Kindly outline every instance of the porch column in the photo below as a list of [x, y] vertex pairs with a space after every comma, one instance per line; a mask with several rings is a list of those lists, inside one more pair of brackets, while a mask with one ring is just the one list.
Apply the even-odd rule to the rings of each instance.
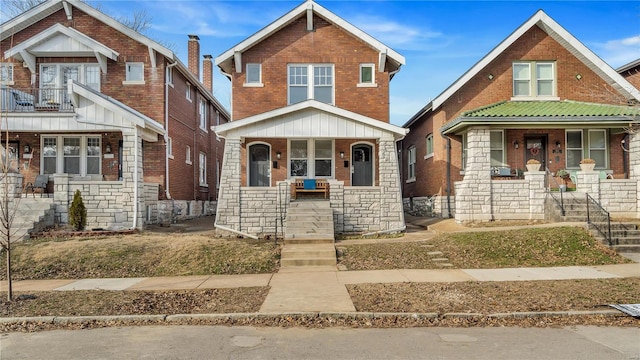
[[456, 207], [455, 216], [456, 222], [483, 221], [489, 221], [493, 219], [492, 208], [491, 179], [490, 174], [490, 130], [487, 128], [471, 128], [467, 134], [467, 156], [464, 179], [457, 183], [456, 192]]
[[237, 231], [241, 231], [240, 226], [241, 225], [240, 218], [241, 214], [240, 203], [241, 171], [241, 144], [240, 139], [232, 139], [226, 138], [223, 161], [221, 173], [219, 193], [217, 207], [215, 224]]
[[577, 171], [576, 175], [577, 179], [576, 190], [582, 193], [587, 193], [594, 199], [599, 202], [600, 200], [600, 180], [598, 171]]
[[144, 211], [145, 204], [144, 197], [143, 174], [142, 149], [142, 139], [137, 128], [123, 131], [123, 161], [122, 165], [123, 171], [121, 202], [123, 211], [115, 214], [117, 224], [121, 224], [123, 228], [130, 228], [134, 226], [134, 218], [137, 217], [135, 227], [139, 229], [144, 229]]
[[544, 220], [545, 216], [545, 196], [546, 198], [545, 179], [546, 173], [542, 171], [537, 171], [533, 172], [525, 172], [525, 178], [528, 182], [529, 188], [529, 220]]
[[70, 198], [74, 195], [69, 193], [69, 183], [71, 176], [68, 174], [54, 174], [53, 177], [54, 204], [56, 205], [55, 214], [55, 222], [58, 224], [68, 224], [68, 212], [71, 202]]
[[629, 133], [629, 150], [628, 154], [629, 158], [629, 172], [629, 178], [637, 182], [636, 193], [637, 193], [636, 200], [636, 211], [637, 217], [640, 217], [640, 134], [636, 133]]
[[397, 161], [395, 139], [391, 136], [387, 136], [379, 140], [379, 182], [381, 194], [380, 195], [380, 231], [401, 229], [405, 226], [400, 181], [399, 167]]

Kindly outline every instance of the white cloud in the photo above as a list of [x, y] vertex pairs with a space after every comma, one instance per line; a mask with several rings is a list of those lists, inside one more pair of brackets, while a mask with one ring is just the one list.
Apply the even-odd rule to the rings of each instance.
[[593, 45], [593, 49], [610, 65], [615, 68], [623, 65], [640, 58], [640, 35], [636, 35], [627, 38], [610, 40], [604, 43], [597, 43]]
[[429, 48], [444, 46], [447, 41], [442, 33], [425, 28], [412, 27], [405, 25], [376, 16], [361, 15], [350, 20], [354, 25], [380, 41], [396, 49], [413, 50], [421, 50]]

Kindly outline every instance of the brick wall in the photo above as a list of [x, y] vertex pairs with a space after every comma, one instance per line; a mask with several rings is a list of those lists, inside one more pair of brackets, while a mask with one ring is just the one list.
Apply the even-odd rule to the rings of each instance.
[[[242, 62], [245, 67], [247, 63], [262, 63], [262, 81], [265, 87], [244, 87], [246, 76], [246, 69], [234, 69], [232, 83], [233, 119], [239, 119], [287, 106], [287, 64], [335, 64], [335, 96], [336, 106], [376, 119], [389, 122], [389, 76], [387, 72], [379, 72], [377, 68], [379, 54], [367, 45], [349, 34], [314, 15], [315, 31], [306, 32], [306, 16], [303, 16], [242, 54]], [[375, 78], [378, 87], [366, 88], [357, 87], [359, 80], [359, 67], [361, 63], [376, 63]]]

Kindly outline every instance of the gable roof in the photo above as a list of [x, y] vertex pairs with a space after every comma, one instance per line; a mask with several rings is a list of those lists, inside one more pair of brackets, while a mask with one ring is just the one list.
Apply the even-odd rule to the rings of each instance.
[[221, 68], [225, 73], [230, 74], [235, 55], [244, 52], [272, 35], [293, 22], [293, 21], [306, 14], [308, 10], [325, 20], [361, 40], [380, 53], [380, 57], [394, 64], [394, 69], [398, 69], [405, 64], [405, 58], [394, 50], [374, 38], [318, 4], [312, 0], [308, 0], [298, 6], [278, 19], [252, 35], [230, 49], [226, 51], [215, 59], [215, 64]]
[[410, 126], [428, 111], [438, 108], [475, 76], [506, 50], [510, 46], [534, 26], [537, 26], [565, 48], [598, 75], [607, 81], [611, 86], [629, 99], [640, 101], [640, 91], [631, 84], [616, 71], [583, 44], [542, 10], [538, 10], [535, 14], [506, 38], [439, 95], [410, 119], [403, 127]]
[[616, 69], [617, 72], [620, 73], [624, 72], [638, 66], [640, 66], [640, 59], [636, 59], [636, 60], [630, 62]]
[[440, 131], [445, 134], [458, 131], [468, 126], [482, 124], [490, 124], [513, 128], [550, 127], [564, 127], [574, 125], [584, 126], [593, 123], [610, 126], [627, 126], [631, 123], [640, 121], [640, 108], [629, 106], [612, 105], [564, 100], [566, 101], [504, 101], [463, 112], [459, 117], [443, 126]]
[[[304, 137], [308, 136], [336, 138], [345, 137], [355, 137], [357, 132], [360, 137], [375, 138], [383, 133], [392, 134], [397, 141], [401, 139], [410, 131], [403, 128], [314, 100], [307, 100], [295, 104], [220, 125], [210, 127], [215, 133], [224, 138], [231, 134], [236, 135], [243, 132], [243, 136], [280, 137], [286, 137], [297, 136]], [[267, 127], [286, 126], [286, 123], [293, 121], [299, 122], [295, 128], [295, 134], [281, 132], [274, 134], [264, 132]], [[331, 128], [331, 121], [340, 127]], [[322, 119], [317, 118], [317, 114], [323, 114]], [[250, 132], [255, 132], [248, 135], [244, 135]], [[289, 125], [287, 129], [293, 129]]]

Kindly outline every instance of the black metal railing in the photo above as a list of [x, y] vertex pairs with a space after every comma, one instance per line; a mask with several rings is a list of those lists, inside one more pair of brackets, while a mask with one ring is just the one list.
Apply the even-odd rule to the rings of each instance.
[[614, 244], [613, 243], [611, 233], [611, 223], [610, 216], [609, 212], [604, 209], [596, 200], [587, 193], [586, 195], [587, 205], [587, 223], [591, 225], [606, 239], [610, 246]]
[[[555, 178], [551, 173], [547, 167], [546, 172], [547, 177], [546, 185], [547, 191], [551, 197], [556, 203], [560, 208], [561, 212], [561, 216], [566, 216], [566, 211], [564, 205], [564, 201], [563, 192], [560, 185]], [[556, 188], [560, 191], [556, 192], [560, 195], [556, 196], [551, 190], [551, 185], [552, 183], [556, 185]]]
[[0, 89], [0, 103], [2, 108], [2, 112], [74, 112], [73, 106], [66, 88], [15, 88], [2, 86]]
[[[280, 238], [284, 238], [284, 221], [286, 217], [290, 200], [290, 187], [289, 182], [283, 181], [277, 183], [278, 192], [278, 196], [276, 214], [276, 221], [274, 241], [276, 244], [280, 233]], [[277, 230], [280, 229], [281, 233]]]

